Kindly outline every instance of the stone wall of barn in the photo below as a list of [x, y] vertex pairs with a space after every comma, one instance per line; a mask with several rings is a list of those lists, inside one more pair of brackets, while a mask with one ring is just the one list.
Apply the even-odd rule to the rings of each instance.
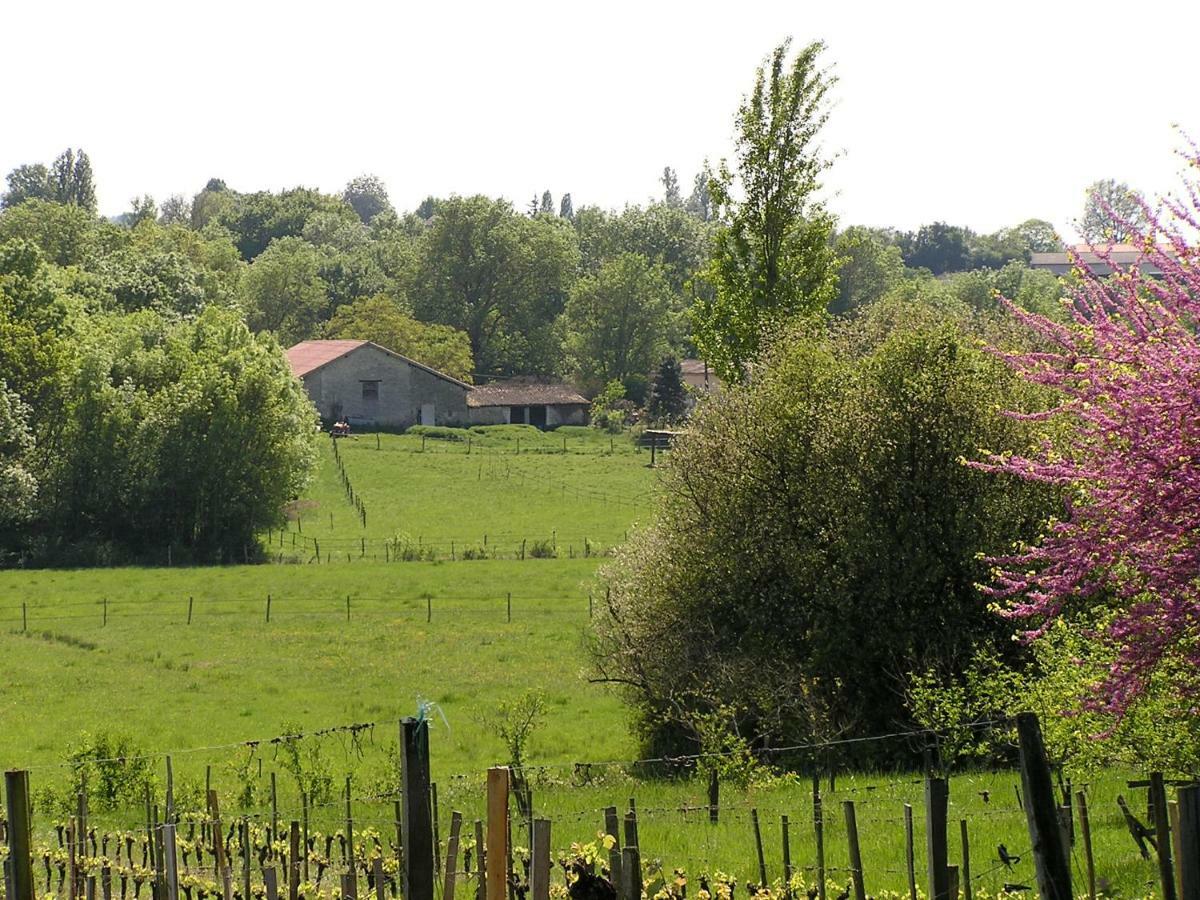
[[344, 415], [350, 418], [352, 425], [379, 425], [390, 428], [405, 428], [417, 424], [460, 426], [468, 424], [466, 388], [408, 363], [372, 346], [364, 346], [304, 377], [305, 387], [325, 422], [331, 422]]

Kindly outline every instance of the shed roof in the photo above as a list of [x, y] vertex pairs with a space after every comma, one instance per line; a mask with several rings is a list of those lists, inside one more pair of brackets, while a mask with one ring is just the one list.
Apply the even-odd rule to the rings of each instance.
[[285, 351], [294, 374], [302, 378], [336, 360], [344, 357], [365, 346], [369, 346], [415, 368], [419, 369], [470, 391], [471, 386], [453, 377], [372, 342], [364, 340], [310, 340], [299, 343]]
[[469, 407], [516, 406], [543, 405], [589, 405], [589, 401], [567, 384], [532, 381], [515, 380], [495, 383], [475, 387], [467, 394], [467, 403]]

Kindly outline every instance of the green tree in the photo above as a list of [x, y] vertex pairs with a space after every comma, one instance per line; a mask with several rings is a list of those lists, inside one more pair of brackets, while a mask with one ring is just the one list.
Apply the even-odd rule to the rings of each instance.
[[1035, 218], [1027, 220], [1011, 229], [1029, 252], [1057, 252], [1064, 250], [1064, 245], [1053, 225], [1047, 221]]
[[711, 198], [711, 184], [713, 175], [707, 160], [705, 160], [702, 169], [695, 177], [691, 194], [685, 204], [685, 209], [691, 214], [703, 222], [712, 221], [713, 213]]
[[157, 221], [158, 215], [158, 208], [152, 196], [147, 193], [133, 198], [131, 202], [131, 211], [124, 214], [122, 224], [132, 229], [144, 221]]
[[658, 368], [654, 378], [647, 404], [647, 412], [652, 422], [672, 423], [680, 421], [687, 412], [687, 399], [680, 362], [674, 357], [670, 356], [663, 359]]
[[540, 214], [554, 216], [554, 206], [552, 194], [549, 190], [545, 190], [542, 195], [538, 211]]
[[563, 194], [560, 204], [559, 215], [560, 217], [569, 221], [574, 220], [574, 212], [571, 194], [568, 192]]
[[914, 268], [926, 268], [934, 275], [970, 269], [970, 233], [967, 229], [941, 222], [920, 226], [916, 233], [902, 236], [900, 245], [905, 265]]
[[979, 551], [1030, 536], [1050, 507], [1040, 490], [984, 478], [959, 461], [979, 447], [1022, 448], [1035, 439], [1028, 424], [1000, 416], [995, 408], [1029, 408], [1037, 397], [1000, 364], [975, 347], [977, 340], [936, 316], [877, 304], [863, 321], [826, 337], [795, 325], [756, 367], [753, 382], [726, 390], [699, 407], [667, 470], [657, 523], [630, 541], [603, 575], [611, 605], [597, 620], [593, 651], [599, 677], [626, 687], [648, 750], [671, 752], [698, 745], [695, 718], [732, 708], [737, 732], [754, 743], [798, 743], [842, 734], [877, 735], [912, 720], [902, 701], [905, 674], [916, 664], [964, 665], [981, 642], [1011, 648], [1003, 623], [979, 602], [975, 586], [988, 571]]
[[53, 192], [51, 199], [61, 203], [77, 206], [90, 212], [96, 213], [96, 197], [90, 161], [86, 153], [81, 149], [76, 152], [68, 148], [53, 163], [50, 169], [50, 184]]
[[394, 211], [385, 186], [378, 176], [365, 174], [350, 180], [342, 191], [341, 198], [354, 209], [363, 223], [369, 223], [379, 214], [386, 211]]
[[788, 65], [790, 41], [775, 49], [768, 66], [758, 69], [754, 90], [737, 112], [735, 138], [740, 199], [735, 199], [734, 176], [724, 160], [711, 185], [716, 208], [727, 212], [729, 224], [716, 233], [712, 259], [704, 275], [714, 290], [692, 306], [694, 339], [701, 353], [727, 382], [745, 378], [745, 363], [754, 357], [765, 333], [776, 331], [791, 318], [824, 310], [836, 293], [836, 259], [828, 243], [833, 221], [815, 195], [828, 162], [820, 157], [817, 138], [828, 117], [826, 96], [835, 79], [817, 64], [825, 45], [816, 42], [804, 47]]
[[325, 284], [320, 275], [322, 257], [318, 250], [300, 238], [286, 237], [277, 240], [253, 261], [247, 270], [244, 285], [247, 324], [254, 331], [271, 331], [285, 346], [315, 336], [319, 323], [324, 320], [328, 304]]
[[469, 339], [464, 332], [447, 326], [420, 322], [408, 315], [402, 305], [386, 295], [381, 294], [339, 307], [325, 327], [324, 337], [335, 339], [369, 340], [386, 348], [470, 384], [474, 369]]
[[828, 308], [835, 314], [844, 314], [869, 305], [884, 297], [904, 276], [904, 263], [899, 249], [877, 231], [859, 226], [851, 226], [838, 234], [834, 242], [834, 251], [839, 260], [837, 295]]
[[16, 206], [30, 199], [53, 200], [53, 193], [50, 183], [50, 174], [46, 166], [41, 164], [20, 165], [7, 175], [8, 190], [0, 198], [0, 208]]
[[1105, 178], [1090, 185], [1085, 193], [1087, 197], [1082, 217], [1077, 225], [1080, 234], [1088, 243], [1125, 243], [1133, 236], [1146, 230], [1147, 218], [1139, 195], [1125, 183]]
[[301, 236], [309, 221], [321, 213], [330, 213], [352, 223], [358, 224], [358, 215], [351, 206], [338, 197], [329, 196], [308, 188], [296, 188], [278, 193], [264, 192], [235, 196], [234, 202], [223, 209], [214, 220], [232, 232], [235, 244], [246, 261], [252, 261], [276, 239]]
[[36, 446], [29, 425], [29, 411], [18, 395], [10, 390], [4, 380], [0, 378], [0, 554], [7, 547], [15, 546], [17, 539], [16, 529], [34, 515], [34, 504], [37, 494], [37, 482], [29, 464]]
[[82, 208], [50, 201], [31, 199], [17, 206], [5, 209], [0, 215], [0, 242], [8, 240], [25, 240], [36, 244], [46, 260], [62, 267], [81, 265], [95, 254], [104, 226], [96, 216]]
[[419, 241], [406, 292], [418, 319], [452, 326], [468, 333], [477, 371], [492, 374], [550, 374], [561, 366], [561, 343], [553, 325], [563, 308], [579, 260], [576, 237], [570, 223], [556, 217], [527, 218], [516, 214], [509, 202], [476, 196], [440, 201], [429, 228]]
[[665, 350], [672, 296], [669, 286], [660, 269], [638, 254], [624, 253], [603, 264], [597, 274], [583, 277], [574, 286], [564, 314], [569, 358], [584, 382], [594, 387], [635, 374], [645, 376]]
[[673, 208], [683, 208], [683, 201], [677, 174], [671, 166], [665, 166], [660, 180], [664, 190], [663, 203], [667, 206]]
[[191, 206], [182, 194], [172, 194], [166, 198], [160, 206], [159, 215], [159, 222], [163, 225], [175, 225], [187, 227], [191, 222]]
[[169, 321], [151, 310], [127, 315], [91, 317], [79, 334], [78, 361], [70, 376], [61, 449], [50, 464], [44, 529], [52, 535], [59, 554], [72, 550], [83, 558], [135, 558], [152, 549], [156, 559], [168, 543], [200, 562], [239, 560], [261, 530], [282, 524], [284, 504], [300, 495], [316, 464], [316, 413], [278, 346], [271, 338], [251, 335], [236, 311], [209, 308], [192, 321]]

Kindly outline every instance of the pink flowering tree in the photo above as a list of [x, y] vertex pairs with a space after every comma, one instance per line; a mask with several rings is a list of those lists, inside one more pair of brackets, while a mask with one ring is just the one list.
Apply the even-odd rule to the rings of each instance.
[[1087, 706], [1120, 718], [1145, 691], [1152, 675], [1164, 667], [1200, 671], [1200, 337], [1200, 250], [1195, 243], [1200, 227], [1200, 151], [1185, 156], [1191, 169], [1181, 199], [1164, 200], [1158, 213], [1146, 208], [1147, 221], [1132, 240], [1141, 250], [1139, 263], [1120, 268], [1102, 248], [1096, 248], [1113, 275], [1098, 275], [1076, 258], [1077, 275], [1070, 297], [1071, 320], [1064, 325], [1005, 302], [1008, 310], [1041, 336], [1039, 351], [995, 353], [1028, 380], [1052, 388], [1061, 402], [1049, 412], [1023, 418], [1060, 418], [1055, 440], [1047, 439], [1029, 455], [993, 455], [976, 466], [1065, 487], [1069, 501], [1062, 519], [1050, 522], [1039, 543], [993, 560], [996, 574], [986, 593], [1002, 603], [1004, 614], [1022, 623], [1025, 638], [1038, 638], [1057, 620], [1101, 618], [1107, 623], [1095, 639], [1106, 643], [1112, 663], [1092, 689]]

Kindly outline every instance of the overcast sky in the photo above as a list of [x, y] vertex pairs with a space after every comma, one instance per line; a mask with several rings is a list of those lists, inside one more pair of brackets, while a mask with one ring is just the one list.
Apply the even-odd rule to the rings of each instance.
[[624, 206], [657, 196], [662, 166], [675, 166], [686, 191], [703, 159], [730, 154], [733, 111], [752, 84], [754, 69], [781, 39], [824, 40], [839, 80], [825, 143], [842, 155], [827, 178], [828, 203], [843, 223], [911, 227], [939, 219], [985, 231], [1040, 216], [1066, 230], [1081, 209], [1087, 184], [1111, 176], [1152, 194], [1175, 188], [1180, 168], [1178, 126], [1200, 139], [1196, 45], [1200, 3], [1018, 3], [691, 2], [326, 2], [56, 2], [9, 1], [0, 5], [0, 82], [3, 86], [0, 173], [26, 162], [48, 162], [67, 146], [83, 147], [91, 155], [104, 214], [121, 213], [135, 194], [192, 194], [214, 175], [242, 191], [306, 185], [333, 192], [364, 171], [382, 176], [398, 209], [412, 209], [426, 194], [477, 193], [506, 196], [521, 207], [543, 190], [572, 193], [575, 205]]

